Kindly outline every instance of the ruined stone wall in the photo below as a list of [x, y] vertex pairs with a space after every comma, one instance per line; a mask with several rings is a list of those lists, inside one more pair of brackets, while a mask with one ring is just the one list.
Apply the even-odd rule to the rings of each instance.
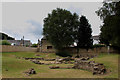
[[[56, 51], [54, 48], [54, 46], [46, 40], [42, 40], [42, 46], [40, 48], [40, 52], [49, 53], [55, 53]], [[52, 48], [51, 49], [47, 49], [47, 46], [52, 46]]]
[[94, 76], [94, 74], [104, 74], [106, 72], [106, 68], [105, 68], [104, 64], [100, 63], [95, 63], [95, 61], [87, 61], [77, 60], [75, 63], [74, 68], [77, 69], [82, 69], [90, 71], [92, 71]]
[[20, 46], [16, 46], [4, 45], [0, 45], [0, 52], [36, 52], [37, 50], [37, 48], [28, 47]]
[[[48, 53], [55, 53], [56, 51], [56, 50], [53, 45], [49, 42], [47, 41], [49, 40], [44, 39], [40, 40], [42, 41], [42, 46], [41, 46], [39, 51], [41, 52]], [[79, 54], [86, 54], [84, 53], [89, 54], [93, 53], [91, 54], [102, 53], [108, 53], [108, 51], [107, 47], [102, 47], [98, 48], [90, 49], [88, 51], [85, 49], [79, 49]], [[64, 48], [64, 50], [69, 51], [69, 53], [73, 54], [77, 53], [77, 49], [74, 47], [67, 47], [69, 48]], [[116, 53], [117, 51], [112, 48], [111, 47], [109, 52], [112, 53]], [[47, 46], [52, 46], [52, 48], [51, 49], [47, 49]]]
[[[99, 47], [101, 48], [97, 48], [89, 49], [88, 51], [85, 49], [79, 49], [79, 54], [95, 54], [104, 53], [108, 53], [108, 51], [107, 47]], [[54, 53], [57, 51], [53, 48], [55, 47], [47, 41], [45, 40], [43, 40], [42, 48], [41, 46], [40, 48], [40, 52], [43, 52], [52, 53], [50, 52]], [[69, 52], [69, 53], [73, 54], [77, 53], [77, 49], [73, 47], [71, 47], [63, 49]], [[111, 47], [109, 52], [112, 53], [116, 53], [118, 52]], [[47, 46], [52, 46], [52, 49], [47, 49]]]
[[[84, 53], [91, 54], [91, 53], [94, 54], [99, 53], [97, 54], [102, 53], [108, 53], [108, 51], [107, 47], [100, 47], [102, 48], [97, 48], [89, 49], [88, 51], [85, 49], [79, 49], [79, 54], [84, 54], [82, 53], [86, 54]], [[73, 47], [74, 48], [66, 48], [65, 50], [69, 51], [71, 53], [77, 53], [77, 49]], [[116, 53], [118, 51], [116, 50], [115, 50], [112, 48], [111, 47], [109, 52], [112, 53]]]

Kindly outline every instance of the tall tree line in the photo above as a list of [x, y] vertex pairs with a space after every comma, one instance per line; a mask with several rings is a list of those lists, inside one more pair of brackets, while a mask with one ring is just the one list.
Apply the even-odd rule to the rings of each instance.
[[101, 20], [103, 20], [103, 25], [101, 26], [101, 30], [100, 39], [101, 43], [103, 43], [109, 46], [110, 45], [115, 47], [119, 49], [120, 49], [120, 37], [119, 33], [120, 29], [120, 1], [118, 2], [108, 1], [104, 1], [103, 4], [103, 6], [97, 11], [96, 12], [99, 17], [100, 15]]

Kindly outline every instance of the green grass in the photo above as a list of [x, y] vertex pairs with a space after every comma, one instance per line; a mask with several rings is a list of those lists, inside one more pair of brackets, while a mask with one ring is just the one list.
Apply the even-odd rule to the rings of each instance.
[[[49, 58], [53, 58], [58, 57], [53, 53], [42, 53], [26, 52], [12, 52], [8, 53], [2, 53], [2, 77], [5, 78], [32, 78], [30, 77], [35, 78], [118, 78], [118, 54], [109, 54], [111, 55], [103, 54], [100, 55], [96, 58], [90, 60], [95, 60], [97, 62], [104, 63], [104, 65], [105, 65], [107, 69], [111, 70], [111, 72], [104, 75], [92, 75], [92, 72], [86, 71], [87, 70], [73, 69], [49, 69], [49, 66], [55, 65], [66, 66], [73, 65], [71, 64], [59, 64], [43, 65], [38, 65], [26, 60], [20, 59], [16, 59], [16, 57], [40, 57]], [[34, 68], [36, 70], [37, 74], [28, 76], [23, 73], [25, 71], [29, 69], [30, 68]], [[35, 56], [35, 54], [40, 54], [40, 56]], [[8, 71], [5, 70], [7, 69]]]

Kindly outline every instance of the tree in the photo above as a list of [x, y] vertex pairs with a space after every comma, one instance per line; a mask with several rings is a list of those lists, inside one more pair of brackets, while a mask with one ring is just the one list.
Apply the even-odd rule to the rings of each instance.
[[76, 33], [76, 37], [77, 47], [77, 52], [79, 52], [79, 48], [84, 48], [88, 50], [91, 46], [92, 47], [93, 44], [92, 35], [91, 36], [92, 31], [91, 26], [88, 22], [88, 21], [85, 16], [81, 16], [79, 22], [78, 29]]
[[37, 47], [39, 45], [35, 43], [34, 44], [33, 43], [31, 47]]
[[54, 9], [51, 14], [49, 12], [48, 17], [45, 18], [44, 21], [43, 35], [46, 36], [46, 37], [50, 43], [52, 43], [56, 49], [60, 50], [64, 47], [68, 47], [70, 45], [74, 43], [74, 36], [73, 36], [76, 25], [77, 27], [78, 15], [76, 13], [72, 14], [71, 12], [64, 9], [58, 8], [56, 9]]
[[103, 6], [97, 11], [96, 12], [99, 17], [100, 15], [100, 17], [103, 21], [104, 24], [101, 26], [101, 30], [100, 39], [101, 43], [103, 43], [109, 46], [111, 44], [113, 46], [120, 48], [120, 37], [119, 33], [120, 29], [120, 0], [119, 2], [115, 2], [109, 1], [107, 2], [103, 2]]

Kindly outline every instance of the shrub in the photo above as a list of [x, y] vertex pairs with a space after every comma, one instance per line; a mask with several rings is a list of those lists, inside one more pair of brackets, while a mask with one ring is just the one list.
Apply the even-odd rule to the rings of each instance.
[[101, 44], [95, 44], [94, 43], [93, 48], [105, 47], [105, 45]]
[[37, 47], [37, 44], [34, 43], [34, 45], [33, 43], [31, 47]]
[[0, 40], [0, 45], [10, 45], [12, 44], [5, 40], [1, 41]]
[[62, 51], [55, 52], [57, 53], [55, 54], [63, 57], [67, 57], [68, 56], [72, 57], [72, 55], [67, 51], [64, 50]]

